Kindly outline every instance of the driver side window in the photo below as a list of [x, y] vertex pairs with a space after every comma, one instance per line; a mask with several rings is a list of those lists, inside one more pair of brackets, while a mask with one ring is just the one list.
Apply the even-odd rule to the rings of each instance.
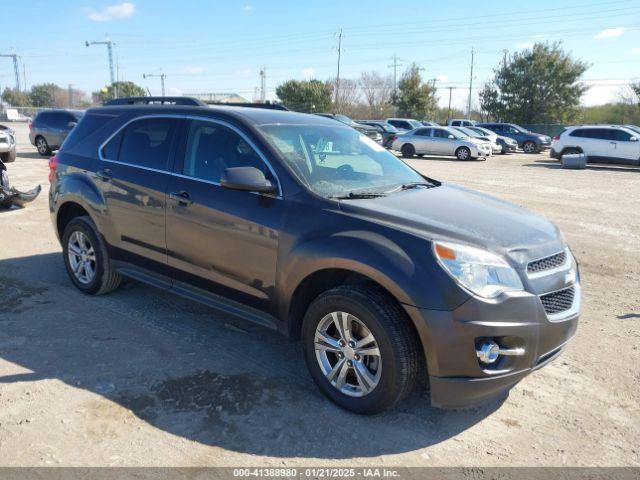
[[235, 167], [255, 167], [262, 171], [267, 179], [276, 182], [270, 170], [256, 152], [243, 138], [230, 128], [213, 122], [197, 120], [191, 120], [187, 128], [187, 137], [182, 174], [190, 177], [215, 183], [219, 183], [225, 169]]

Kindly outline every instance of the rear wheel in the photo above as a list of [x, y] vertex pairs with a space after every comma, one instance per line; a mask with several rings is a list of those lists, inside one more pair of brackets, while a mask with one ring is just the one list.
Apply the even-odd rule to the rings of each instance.
[[113, 269], [110, 262], [104, 241], [89, 217], [83, 216], [72, 219], [65, 228], [62, 240], [64, 261], [69, 276], [76, 287], [84, 293], [95, 295], [107, 293], [117, 288], [122, 280], [120, 274]]
[[414, 156], [415, 154], [415, 149], [413, 145], [411, 144], [404, 144], [401, 149], [401, 153], [404, 158], [410, 158]]
[[538, 148], [534, 141], [526, 141], [523, 145], [523, 149], [524, 153], [532, 154], [534, 153], [538, 153]]
[[313, 302], [307, 311], [303, 321], [302, 338], [306, 364], [315, 382], [327, 397], [339, 406], [360, 414], [374, 414], [391, 407], [411, 392], [414, 387], [421, 357], [418, 340], [404, 312], [386, 293], [377, 287], [361, 286], [341, 286], [325, 292]]
[[37, 149], [39, 154], [42, 156], [46, 156], [51, 155], [52, 152], [46, 140], [43, 136], [37, 136], [35, 140], [35, 145]]
[[458, 160], [466, 161], [471, 159], [471, 152], [469, 148], [467, 147], [460, 147], [456, 150], [455, 155]]

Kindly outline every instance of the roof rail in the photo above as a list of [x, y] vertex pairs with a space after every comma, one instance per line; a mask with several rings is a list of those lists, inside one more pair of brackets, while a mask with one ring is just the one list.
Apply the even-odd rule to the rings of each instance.
[[253, 108], [261, 108], [266, 109], [277, 110], [290, 111], [286, 107], [281, 104], [276, 103], [272, 103], [268, 101], [263, 103], [261, 102], [225, 102], [205, 101], [206, 105], [219, 106], [246, 107]]
[[199, 106], [207, 106], [202, 101], [189, 97], [177, 97], [161, 96], [159, 97], [149, 96], [143, 97], [126, 97], [113, 99], [103, 103], [105, 106], [128, 105], [137, 105], [142, 104], [151, 105], [155, 104], [166, 105]]

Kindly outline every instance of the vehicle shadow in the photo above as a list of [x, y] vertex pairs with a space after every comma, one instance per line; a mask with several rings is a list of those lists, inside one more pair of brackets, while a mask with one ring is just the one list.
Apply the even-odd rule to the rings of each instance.
[[[588, 170], [600, 171], [619, 172], [640, 172], [640, 168], [630, 165], [622, 165], [600, 164], [588, 163], [585, 169]], [[544, 160], [536, 160], [535, 163], [525, 164], [526, 167], [557, 169], [562, 171], [562, 166], [559, 161], [546, 159]], [[569, 171], [573, 169], [565, 169]]]
[[465, 163], [478, 162], [482, 162], [486, 160], [482, 158], [480, 159], [476, 159], [465, 161], [459, 160], [455, 157], [451, 156], [442, 156], [426, 155], [421, 156], [423, 157], [415, 156], [410, 158], [406, 158], [400, 157], [402, 159], [406, 161], [419, 161], [424, 160], [435, 161], [452, 162]]
[[46, 156], [40, 155], [37, 151], [33, 150], [35, 151], [18, 151], [17, 154], [17, 161], [21, 158], [36, 159], [49, 160], [49, 158], [54, 155], [53, 154]]
[[[0, 384], [58, 379], [74, 389], [83, 389], [97, 394], [129, 410], [151, 426], [190, 440], [250, 454], [285, 457], [346, 458], [408, 452], [444, 441], [471, 427], [499, 408], [504, 399], [490, 402], [479, 408], [459, 411], [444, 411], [430, 407], [426, 393], [418, 392], [389, 412], [371, 417], [358, 416], [336, 407], [323, 397], [307, 375], [299, 343], [289, 341], [277, 333], [239, 321], [209, 308], [134, 282], [128, 282], [111, 295], [92, 297], [79, 293], [67, 279], [60, 253], [0, 260], [0, 357], [31, 372], [0, 376]], [[100, 422], [109, 422], [107, 410], [95, 411]], [[87, 408], [95, 408], [95, 402], [87, 402]]]

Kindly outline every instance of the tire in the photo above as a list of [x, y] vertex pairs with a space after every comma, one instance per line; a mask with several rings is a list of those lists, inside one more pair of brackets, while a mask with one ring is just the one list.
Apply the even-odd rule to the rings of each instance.
[[412, 158], [415, 154], [415, 149], [413, 145], [411, 144], [404, 144], [401, 148], [401, 153], [403, 158]]
[[[391, 407], [409, 394], [415, 386], [422, 359], [417, 335], [405, 313], [397, 303], [378, 287], [349, 285], [337, 287], [322, 294], [308, 308], [303, 321], [302, 338], [305, 361], [312, 377], [322, 392], [333, 402], [343, 408], [359, 414], [373, 415]], [[345, 338], [338, 333], [334, 319], [340, 321], [345, 312], [352, 329], [354, 342], [368, 336], [367, 331], [373, 335], [373, 340], [361, 345], [361, 350], [338, 346], [338, 338]], [[316, 349], [316, 339], [327, 323], [334, 329], [330, 341], [334, 352]], [[334, 375], [335, 385], [326, 376], [328, 370], [335, 371], [346, 369], [343, 388], [339, 389], [340, 374]], [[358, 351], [374, 351], [376, 346], [378, 355], [363, 354], [358, 358]], [[371, 382], [366, 390], [361, 386], [368, 384], [362, 378], [377, 379], [377, 382]], [[369, 376], [365, 377], [360, 373], [364, 364]], [[346, 350], [335, 350], [340, 347]]]
[[417, 154], [417, 157], [422, 158], [424, 157], [424, 154]]
[[458, 160], [465, 161], [470, 160], [472, 159], [471, 154], [470, 148], [462, 146], [464, 147], [460, 147], [455, 151], [455, 155]]
[[[63, 254], [66, 269], [71, 280], [78, 289], [84, 293], [92, 295], [98, 295], [105, 294], [116, 289], [120, 285], [121, 275], [113, 269], [106, 248], [105, 242], [92, 221], [88, 216], [81, 216], [71, 220], [66, 227], [62, 236]], [[86, 243], [78, 240], [83, 237], [91, 248], [86, 248], [85, 254], [86, 261], [82, 261], [79, 254], [75, 254], [72, 246], [76, 249], [86, 247]], [[75, 269], [78, 264], [90, 262], [90, 267]], [[93, 275], [88, 274], [93, 270]], [[75, 261], [70, 259], [74, 257]]]
[[38, 135], [35, 139], [35, 145], [38, 151], [38, 153], [42, 156], [47, 156], [51, 155], [52, 152], [48, 144], [48, 143], [44, 137], [40, 135]]
[[537, 145], [532, 141], [525, 141], [523, 145], [523, 149], [524, 153], [530, 154], [539, 153]]
[[0, 159], [1, 159], [3, 163], [11, 163], [15, 161], [16, 157], [16, 153], [15, 149], [1, 154], [0, 155]]

